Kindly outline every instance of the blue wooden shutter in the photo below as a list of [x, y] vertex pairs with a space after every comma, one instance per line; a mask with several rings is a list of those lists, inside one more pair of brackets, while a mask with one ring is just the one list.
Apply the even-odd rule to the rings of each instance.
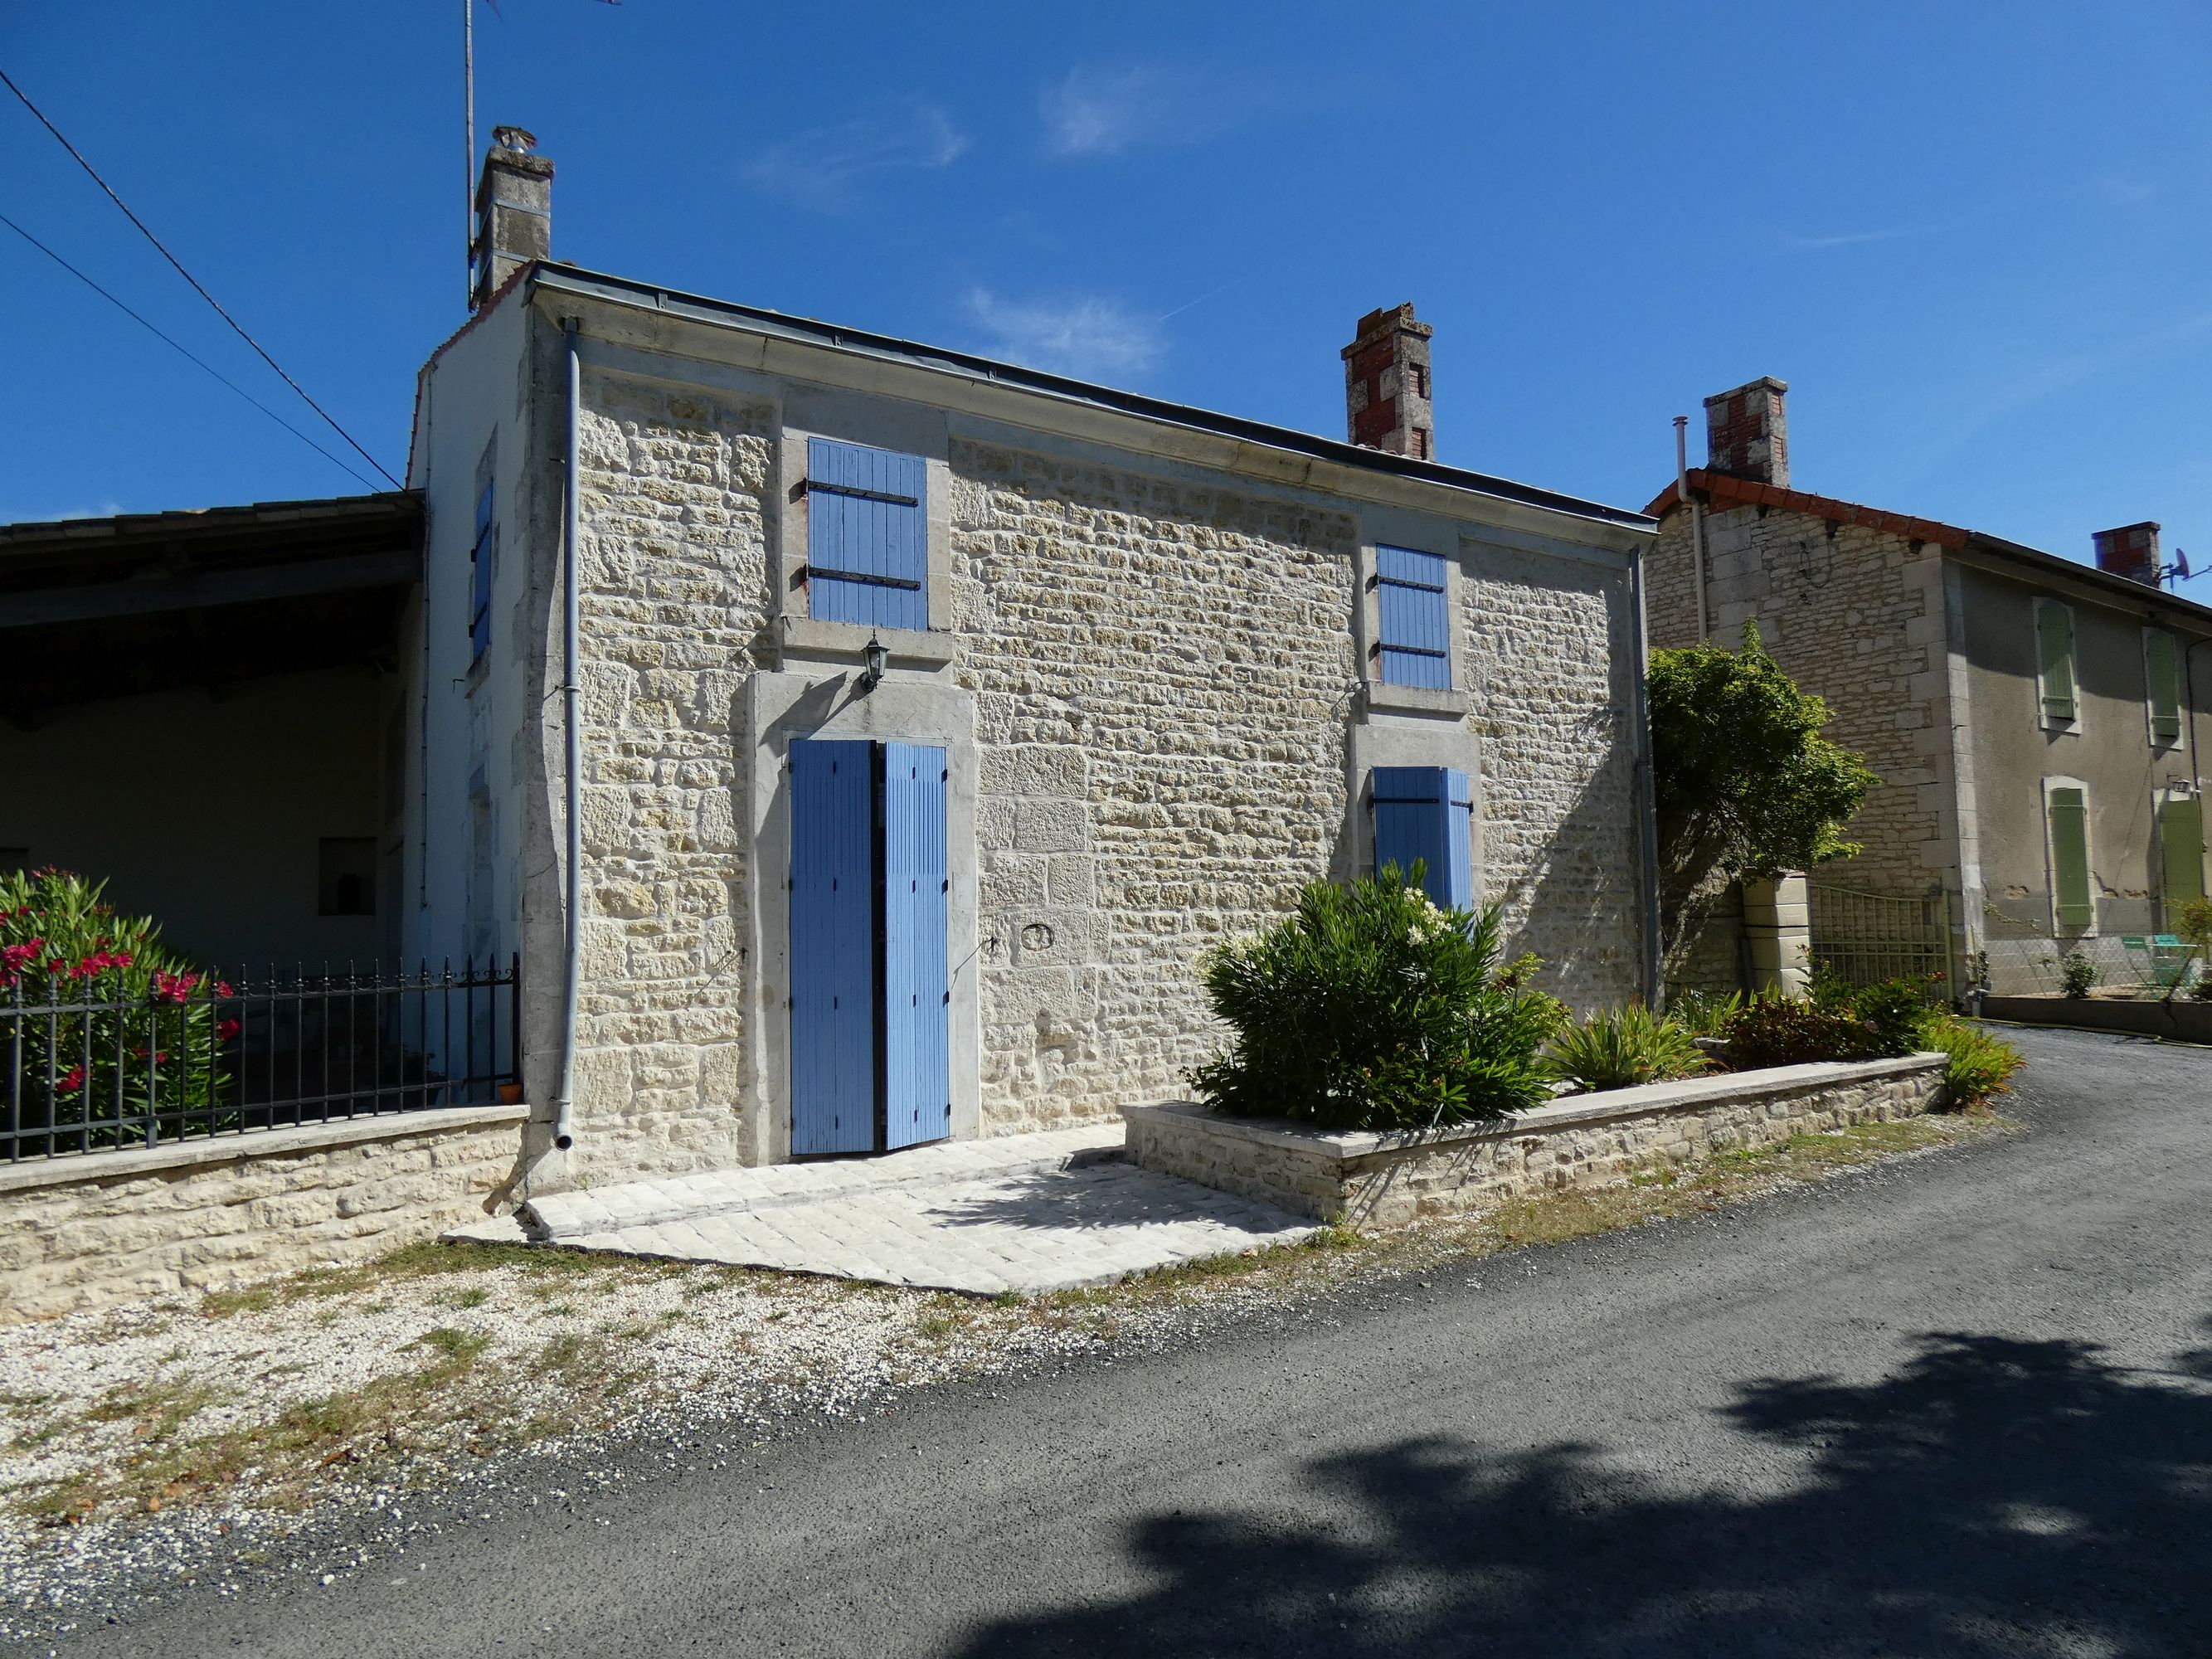
[[1383, 544], [1377, 547], [1377, 581], [1382, 679], [1385, 684], [1449, 690], [1450, 654], [1445, 562], [1438, 556]]
[[942, 748], [890, 743], [884, 744], [884, 1101], [887, 1150], [944, 1138], [950, 1133], [948, 911], [949, 887], [945, 828], [946, 754]]
[[1425, 866], [1423, 886], [1433, 902], [1445, 908], [1468, 909], [1473, 904], [1471, 836], [1472, 795], [1468, 774], [1449, 768], [1374, 768], [1372, 780], [1376, 866], [1378, 873], [1392, 864], [1407, 878], [1417, 859]]
[[865, 741], [802, 740], [791, 744], [791, 888], [790, 897], [792, 1152], [799, 1155], [871, 1151], [875, 1145], [877, 1026], [875, 987], [875, 896], [873, 839], [873, 745]]
[[926, 467], [921, 457], [818, 438], [808, 441], [808, 574], [811, 615], [815, 618], [914, 629], [927, 629], [927, 547], [924, 497]]
[[471, 661], [483, 654], [489, 641], [489, 611], [493, 562], [494, 485], [488, 481], [482, 489], [477, 506], [475, 538], [472, 547], [471, 606], [470, 627]]

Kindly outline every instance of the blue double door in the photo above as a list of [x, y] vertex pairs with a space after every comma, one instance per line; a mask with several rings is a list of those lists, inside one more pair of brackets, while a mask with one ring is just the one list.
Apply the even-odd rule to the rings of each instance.
[[794, 742], [789, 750], [791, 819], [790, 897], [792, 1154], [802, 1157], [886, 1151], [944, 1138], [950, 1133], [948, 916], [949, 875], [946, 855], [946, 752], [942, 748], [896, 743], [819, 739]]

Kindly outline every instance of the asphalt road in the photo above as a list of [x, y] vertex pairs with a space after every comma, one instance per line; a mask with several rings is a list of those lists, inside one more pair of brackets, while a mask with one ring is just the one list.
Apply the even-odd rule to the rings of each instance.
[[2083, 1034], [2027, 1032], [2034, 1066], [2014, 1112], [2027, 1131], [1705, 1218], [1491, 1261], [1329, 1306], [1316, 1318], [1183, 1352], [924, 1399], [894, 1416], [778, 1443], [734, 1463], [494, 1521], [321, 1586], [291, 1578], [228, 1601], [191, 1596], [64, 1644], [64, 1651], [294, 1656], [787, 1654], [1381, 1655], [2212, 1655], [2212, 1052]]

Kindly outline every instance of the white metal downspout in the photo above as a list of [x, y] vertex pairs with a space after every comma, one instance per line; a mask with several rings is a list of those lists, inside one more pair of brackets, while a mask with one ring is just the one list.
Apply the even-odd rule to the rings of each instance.
[[1686, 416], [1674, 416], [1677, 447], [1678, 498], [1690, 511], [1692, 537], [1693, 576], [1698, 641], [1701, 644], [1709, 638], [1705, 562], [1702, 528], [1702, 507], [1691, 495], [1686, 476]]
[[579, 452], [580, 384], [577, 319], [562, 320], [567, 380], [567, 421], [564, 451], [565, 505], [562, 542], [564, 788], [566, 817], [565, 925], [561, 1054], [558, 1087], [554, 1104], [553, 1146], [564, 1151], [573, 1146], [573, 1104], [580, 991], [581, 878], [580, 688], [578, 684], [580, 502]]
[[1633, 723], [1638, 803], [1639, 852], [1643, 881], [1644, 939], [1643, 975], [1645, 1003], [1655, 1012], [1663, 1012], [1664, 998], [1656, 817], [1656, 782], [1647, 695], [1649, 649], [1646, 622], [1644, 550], [1640, 546], [1632, 552], [1631, 580], [1633, 607], [1633, 650], [1631, 717]]

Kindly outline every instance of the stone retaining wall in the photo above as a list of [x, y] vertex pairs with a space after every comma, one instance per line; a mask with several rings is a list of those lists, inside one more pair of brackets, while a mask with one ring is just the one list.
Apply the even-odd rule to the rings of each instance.
[[46, 1317], [141, 1296], [245, 1284], [323, 1264], [361, 1262], [481, 1213], [515, 1167], [525, 1104], [424, 1112], [0, 1167], [0, 1321]]
[[2212, 1004], [2183, 997], [2172, 1000], [2018, 996], [1984, 997], [1979, 1008], [1984, 1018], [2033, 1024], [2046, 1024], [2148, 1036], [2194, 1043], [2212, 1044]]
[[1722, 1149], [1775, 1146], [1796, 1133], [1829, 1131], [1866, 1121], [1893, 1121], [1924, 1113], [1942, 1103], [1945, 1057], [1926, 1054], [1875, 1062], [1795, 1066], [1574, 1097], [1498, 1123], [1456, 1127], [1430, 1133], [1326, 1133], [1278, 1119], [1235, 1119], [1185, 1102], [1126, 1109], [1128, 1158], [1141, 1166], [1274, 1204], [1297, 1213], [1364, 1226], [1398, 1226], [1424, 1216], [1471, 1213], [1498, 1202], [1550, 1190], [1616, 1182], [1644, 1164], [1687, 1162]]

